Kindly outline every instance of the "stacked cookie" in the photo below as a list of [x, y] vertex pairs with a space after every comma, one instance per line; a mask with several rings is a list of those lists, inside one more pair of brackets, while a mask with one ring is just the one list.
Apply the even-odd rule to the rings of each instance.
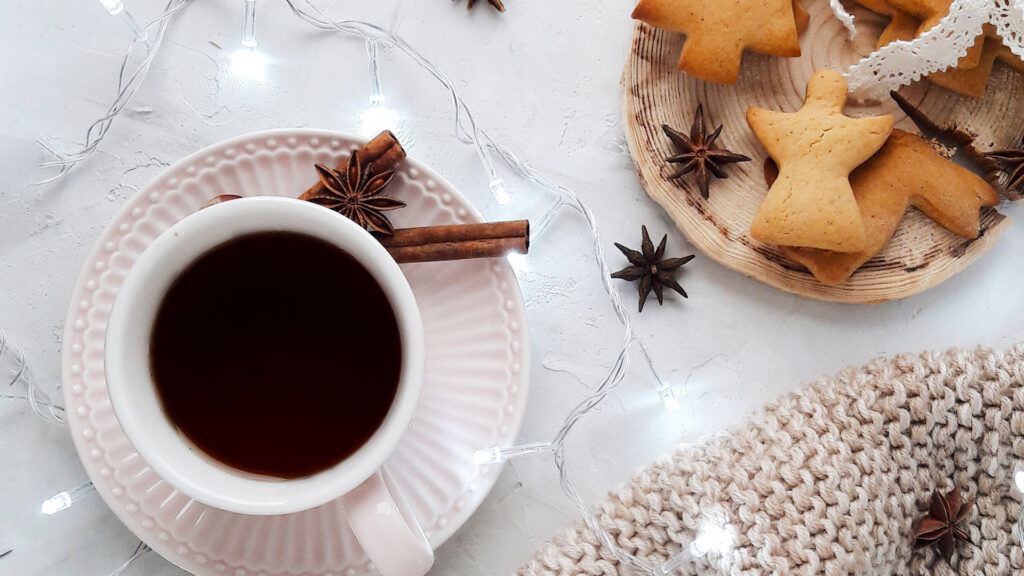
[[[978, 98], [984, 95], [989, 77], [996, 61], [1003, 62], [1019, 72], [1024, 73], [1024, 62], [1005, 46], [993, 27], [986, 23], [984, 32], [966, 54], [953, 69], [934, 73], [927, 78], [933, 83], [962, 95]], [[877, 49], [895, 41], [910, 41], [934, 27], [948, 14], [952, 0], [855, 0], [859, 4], [872, 11], [890, 18], [890, 22], [878, 39]]]
[[854, 271], [882, 249], [895, 232], [907, 208], [913, 206], [950, 231], [966, 238], [978, 237], [980, 207], [997, 205], [1000, 199], [994, 189], [981, 178], [940, 155], [926, 140], [893, 128], [893, 118], [887, 115], [855, 119], [842, 115], [847, 96], [847, 85], [841, 73], [826, 70], [816, 73], [808, 84], [805, 106], [797, 113], [780, 113], [751, 106], [747, 115], [748, 123], [779, 168], [751, 227], [751, 236], [760, 241], [781, 246], [786, 255], [806, 266], [823, 284], [836, 285], [847, 280]]

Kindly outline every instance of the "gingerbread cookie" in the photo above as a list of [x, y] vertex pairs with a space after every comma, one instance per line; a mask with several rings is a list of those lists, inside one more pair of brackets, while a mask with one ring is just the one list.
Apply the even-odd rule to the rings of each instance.
[[980, 60], [977, 66], [969, 69], [959, 65], [954, 69], [934, 73], [927, 78], [935, 84], [962, 95], [979, 98], [984, 95], [995, 61], [1001, 61], [1019, 72], [1024, 73], [1024, 62], [1007, 47], [993, 30], [988, 30], [985, 36], [979, 38], [979, 43], [982, 47]]
[[[991, 26], [986, 25], [985, 34], [979, 37], [969, 53], [959, 61], [956, 67], [952, 69], [933, 73], [927, 78], [933, 83], [956, 93], [976, 98], [983, 96], [996, 58], [1008, 60], [1013, 67], [1024, 66], [1002, 43]], [[913, 19], [896, 10], [894, 17], [879, 39], [879, 47], [898, 40], [911, 41], [917, 36], [917, 25]], [[885, 10], [885, 0], [859, 0], [867, 7], [875, 6]], [[978, 59], [974, 62], [974, 52], [980, 48]], [[1006, 51], [999, 51], [1000, 46]]]
[[737, 80], [744, 50], [749, 50], [773, 56], [794, 57], [801, 55], [793, 0], [640, 0], [631, 16], [658, 28], [687, 34], [678, 67], [690, 74], [714, 82], [730, 84]]
[[[956, 93], [976, 98], [983, 96], [995, 61], [1002, 61], [1020, 72], [1024, 73], [1024, 62], [1003, 44], [994, 27], [986, 23], [984, 35], [978, 37], [975, 43], [953, 69], [933, 73], [927, 78], [933, 83]], [[879, 37], [876, 48], [880, 48], [894, 41], [911, 41], [917, 37], [925, 26], [917, 17], [899, 10], [888, 0], [857, 0], [857, 3], [877, 13], [890, 17], [891, 21]], [[949, 2], [931, 3], [932, 14], [941, 13], [940, 20], [948, 11], [948, 6], [941, 12], [942, 5]], [[920, 2], [910, 4], [917, 7], [917, 12], [922, 13]]]
[[834, 70], [818, 71], [808, 83], [806, 101], [802, 109], [795, 113], [782, 113], [752, 107], [746, 112], [749, 125], [780, 167], [780, 176], [772, 186], [758, 211], [751, 228], [751, 235], [761, 242], [789, 246], [816, 248], [841, 252], [859, 252], [866, 247], [864, 224], [848, 179], [850, 172], [869, 158], [884, 145], [892, 129], [894, 119], [889, 115], [854, 119], [841, 114], [847, 98], [847, 84], [842, 75]]
[[[922, 35], [938, 25], [943, 18], [948, 15], [953, 0], [884, 0], [895, 9], [920, 20], [916, 36]], [[970, 68], [977, 66], [981, 57], [982, 47], [981, 42], [976, 42], [969, 50], [967, 54], [959, 61], [958, 66]]]
[[866, 241], [865, 248], [859, 252], [841, 253], [805, 248], [781, 247], [783, 254], [807, 267], [822, 284], [833, 286], [846, 281], [859, 267], [869, 260], [887, 244], [897, 229], [908, 207], [916, 207], [945, 228], [965, 238], [977, 238], [979, 231], [980, 207], [998, 205], [999, 198], [994, 189], [977, 175], [942, 156], [924, 139], [900, 130], [894, 130], [880, 151], [851, 174], [850, 182], [864, 222]]
[[802, 5], [798, 0], [793, 0], [792, 4], [794, 13], [795, 23], [798, 33], [801, 34], [810, 26], [810, 14]]
[[998, 45], [989, 40], [982, 39], [980, 44], [983, 48], [980, 61], [976, 67], [964, 67], [958, 66], [952, 69], [936, 72], [928, 76], [929, 81], [937, 85], [962, 95], [979, 98], [984, 95], [997, 55]]
[[900, 40], [907, 41], [913, 40], [917, 36], [920, 23], [918, 19], [896, 9], [885, 0], [857, 0], [857, 3], [877, 13], [890, 17], [890, 22], [882, 32], [876, 44], [877, 50], [892, 42]]
[[[1024, 73], [1024, 60], [1016, 54], [997, 37], [998, 41], [998, 44], [996, 48], [996, 59], [1006, 64], [1018, 72]], [[988, 41], [993, 41], [991, 37]]]
[[[948, 13], [950, 0], [930, 0], [926, 2], [919, 0], [908, 0], [902, 4], [896, 4], [901, 0], [854, 0], [859, 4], [872, 11], [891, 18], [890, 23], [883, 31], [876, 45], [876, 50], [897, 40], [910, 41], [934, 27]], [[958, 67], [973, 68], [979, 63], [982, 49], [980, 36], [978, 41], [958, 63]], [[910, 11], [904, 11], [898, 6], [909, 6]], [[922, 22], [922, 15], [928, 19]]]
[[890, 18], [889, 24], [883, 31], [876, 45], [876, 50], [896, 40], [907, 40], [909, 35], [910, 39], [915, 38], [920, 24], [919, 20], [896, 9], [885, 0], [855, 0], [858, 4], [876, 13]]

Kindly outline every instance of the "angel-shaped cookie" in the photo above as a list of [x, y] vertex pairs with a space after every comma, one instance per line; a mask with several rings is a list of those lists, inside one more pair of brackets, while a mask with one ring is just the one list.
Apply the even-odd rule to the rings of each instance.
[[850, 172], [869, 158], [884, 145], [893, 127], [893, 118], [887, 115], [863, 118], [849, 118], [842, 113], [847, 97], [847, 84], [842, 75], [834, 71], [818, 71], [808, 83], [806, 100], [802, 109], [795, 113], [783, 113], [752, 107], [747, 112], [748, 123], [780, 168], [779, 176], [760, 207], [751, 228], [752, 237], [762, 242], [780, 245], [816, 248], [841, 252], [856, 252], [866, 248], [864, 225], [848, 179]]

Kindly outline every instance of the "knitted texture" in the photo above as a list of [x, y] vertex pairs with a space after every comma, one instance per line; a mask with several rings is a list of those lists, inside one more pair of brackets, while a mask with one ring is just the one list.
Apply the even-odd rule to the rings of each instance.
[[[596, 510], [599, 523], [622, 549], [657, 566], [680, 551], [709, 516], [719, 515], [735, 531], [735, 547], [723, 554], [710, 554], [682, 569], [679, 574], [786, 575], [993, 575], [1024, 574], [1024, 557], [1015, 531], [1022, 500], [1013, 483], [1014, 472], [1024, 460], [1024, 345], [1005, 352], [984, 349], [878, 359], [860, 370], [850, 369], [773, 402], [741, 428], [696, 445], [688, 445], [638, 473]], [[518, 572], [522, 576], [631, 574], [581, 521], [575, 528], [558, 537]], [[959, 485], [965, 499], [976, 499], [976, 505], [964, 524], [974, 544], [959, 543], [951, 567], [932, 549], [913, 550], [913, 532], [935, 490], [948, 491]]]

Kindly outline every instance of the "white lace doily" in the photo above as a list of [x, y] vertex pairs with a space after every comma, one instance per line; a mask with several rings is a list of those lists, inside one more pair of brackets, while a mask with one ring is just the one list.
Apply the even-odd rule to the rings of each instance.
[[[874, 95], [898, 89], [934, 72], [950, 68], [959, 61], [982, 33], [984, 23], [993, 24], [1007, 46], [1019, 57], [1024, 57], [1024, 0], [953, 0], [949, 13], [935, 27], [911, 41], [895, 41], [868, 56], [850, 68], [846, 75], [851, 92]], [[830, 5], [838, 18], [849, 28], [853, 27], [852, 18], [838, 1], [831, 1]]]

